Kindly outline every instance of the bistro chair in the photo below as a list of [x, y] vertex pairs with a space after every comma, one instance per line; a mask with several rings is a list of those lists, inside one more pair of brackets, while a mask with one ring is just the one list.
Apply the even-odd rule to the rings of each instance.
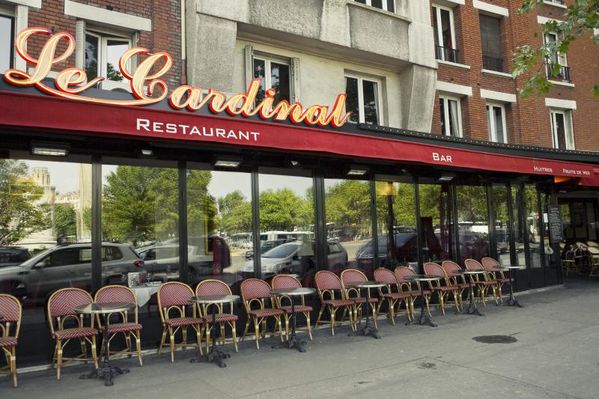
[[[96, 368], [98, 368], [98, 363], [96, 349], [96, 336], [99, 332], [94, 326], [94, 318], [90, 317], [89, 326], [86, 326], [84, 315], [76, 313], [76, 308], [82, 306], [88, 305], [93, 303], [91, 295], [82, 289], [69, 287], [57, 290], [50, 297], [47, 304], [47, 313], [51, 336], [56, 341], [53, 360], [56, 364], [57, 374], [57, 379], [60, 380], [63, 362], [68, 361], [79, 361], [88, 362], [87, 351], [87, 343], [91, 344], [91, 355]], [[68, 358], [63, 356], [63, 351], [65, 347], [72, 340], [79, 340], [81, 350], [81, 354], [75, 357]], [[75, 327], [71, 327], [74, 323]]]
[[493, 278], [497, 283], [497, 290], [498, 298], [501, 304], [503, 302], [502, 289], [504, 284], [508, 284], [512, 282], [508, 276], [507, 278], [501, 268], [500, 262], [493, 258], [489, 257], [484, 257], [481, 259], [481, 263], [484, 268]]
[[330, 316], [331, 334], [334, 335], [334, 330], [336, 323], [336, 314], [339, 309], [343, 309], [343, 313], [341, 319], [342, 322], [349, 310], [349, 318], [350, 328], [355, 332], [355, 327], [353, 317], [355, 301], [343, 298], [343, 289], [341, 281], [335, 273], [325, 270], [321, 270], [316, 273], [315, 280], [321, 303], [319, 314], [316, 323], [317, 327], [320, 322], [325, 308], [328, 310]]
[[485, 271], [485, 273], [480, 275], [471, 275], [472, 282], [477, 288], [480, 299], [484, 306], [486, 306], [486, 301], [489, 288], [491, 288], [494, 297], [497, 304], [499, 303], [497, 297], [497, 283], [485, 270], [481, 263], [473, 259], [466, 259], [464, 263], [467, 270], [476, 270]]
[[[174, 281], [163, 283], [160, 287], [157, 295], [159, 311], [163, 328], [162, 335], [158, 352], [160, 354], [165, 343], [168, 332], [171, 357], [171, 362], [174, 362], [174, 355], [176, 347], [181, 347], [185, 350], [189, 346], [197, 346], [198, 351], [203, 355], [201, 341], [204, 321], [200, 318], [196, 317], [196, 310], [195, 306], [191, 305], [191, 299], [194, 294], [192, 289], [186, 284]], [[188, 328], [191, 328], [196, 334], [196, 345], [187, 343], [187, 338]], [[178, 344], [175, 341], [175, 335], [181, 330], [182, 338], [182, 342]]]
[[599, 276], [599, 248], [598, 248], [594, 246], [588, 246], [587, 249], [589, 258], [590, 268], [589, 277], [594, 277]]
[[[275, 275], [271, 281], [271, 285], [273, 289], [296, 288], [301, 288], [302, 286], [298, 279], [291, 275], [279, 274], [280, 275]], [[314, 309], [310, 306], [305, 304], [305, 298], [303, 294], [301, 297], [301, 304], [292, 306], [296, 314], [300, 313], [304, 315], [310, 340], [313, 339], [312, 335], [310, 314]], [[285, 332], [288, 337], [289, 335], [289, 323], [291, 318], [292, 308], [291, 304], [287, 305], [283, 305], [285, 298], [279, 297], [275, 298], [277, 307], [285, 312], [284, 316], [285, 320]], [[290, 296], [289, 300], [294, 300]]]
[[[108, 322], [107, 331], [109, 339], [107, 344], [109, 356], [122, 354], [126, 355], [130, 358], [136, 353], [140, 366], [143, 366], [141, 351], [141, 334], [142, 326], [139, 322], [138, 317], [138, 308], [136, 296], [133, 290], [127, 287], [120, 285], [110, 285], [100, 288], [95, 295], [95, 302], [104, 304], [109, 303], [128, 303], [132, 305], [133, 315], [131, 319], [128, 311], [117, 313], [119, 320], [115, 323], [109, 321], [113, 314], [107, 316]], [[121, 333], [125, 339], [126, 349], [116, 352], [110, 352], [110, 342]], [[100, 327], [102, 327], [102, 318], [98, 315], [97, 321]], [[132, 341], [132, 337], [135, 341], [136, 351], [133, 353]], [[104, 350], [104, 345], [102, 345], [101, 354]]]
[[379, 299], [361, 295], [361, 289], [354, 287], [348, 287], [349, 285], [369, 281], [365, 274], [358, 270], [349, 268], [351, 269], [346, 269], [341, 272], [341, 280], [343, 288], [343, 292], [345, 299], [350, 299], [354, 301], [355, 305], [353, 309], [354, 313], [354, 323], [361, 322], [362, 316], [362, 307], [370, 298], [370, 306], [372, 314], [372, 317], [375, 327], [378, 328], [377, 321], [378, 307]]
[[[281, 318], [285, 313], [282, 309], [274, 308], [274, 303], [271, 299], [271, 288], [268, 283], [263, 280], [254, 278], [250, 278], [242, 281], [240, 288], [241, 294], [247, 315], [247, 319], [242, 340], [246, 336], [251, 320], [254, 324], [255, 339], [257, 349], [259, 349], [259, 342], [261, 334], [266, 334], [268, 318], [272, 317], [275, 321], [275, 328], [278, 328], [281, 341], [283, 341], [283, 331]], [[270, 302], [270, 307], [266, 307], [266, 302]]]
[[430, 302], [432, 291], [428, 289], [423, 289], [421, 292], [421, 287], [419, 282], [415, 282], [408, 279], [410, 275], [416, 275], [416, 273], [410, 268], [406, 266], [399, 266], [394, 269], [394, 273], [398, 284], [402, 292], [406, 292], [410, 294], [410, 320], [413, 320], [414, 316], [414, 306], [416, 298], [421, 297], [421, 300], [424, 300], [427, 313], [431, 317]]
[[17, 382], [16, 361], [16, 347], [18, 343], [18, 339], [22, 315], [22, 308], [21, 304], [17, 298], [11, 295], [5, 294], [0, 294], [0, 348], [6, 357], [7, 367], [0, 370], [7, 370], [10, 376], [12, 374], [13, 386], [16, 388], [18, 384]]
[[[405, 304], [406, 314], [410, 321], [410, 305], [411, 293], [401, 291], [398, 284], [394, 273], [386, 268], [380, 267], [374, 270], [374, 279], [379, 282], [386, 284], [386, 287], [379, 288], [379, 297], [387, 301], [388, 309], [388, 317], [393, 325], [395, 325], [395, 310], [396, 304], [398, 312], [401, 307], [402, 302]], [[380, 307], [384, 301], [380, 302], [378, 312], [380, 312]]]
[[[205, 330], [207, 352], [210, 348], [211, 332], [212, 328], [216, 328], [212, 324], [213, 319], [210, 306], [217, 306], [215, 320], [219, 327], [221, 342], [224, 346], [226, 338], [226, 326], [230, 326], [232, 333], [232, 339], [235, 351], [238, 352], [238, 347], [236, 331], [236, 323], [238, 320], [238, 316], [234, 314], [234, 309], [233, 302], [229, 302], [229, 312], [225, 312], [225, 303], [213, 304], [198, 304], [198, 314], [202, 316], [206, 325]], [[208, 279], [200, 282], [196, 287], [195, 292], [196, 296], [227, 295], [232, 295], [230, 287], [222, 281], [214, 279]]]
[[466, 279], [466, 275], [454, 274], [457, 272], [461, 272], [463, 269], [456, 263], [450, 260], [443, 260], [441, 265], [447, 276], [446, 283], [450, 285], [459, 287], [459, 294], [460, 306], [463, 310], [463, 301], [464, 293], [469, 290], [469, 285]]
[[[460, 294], [461, 290], [459, 286], [451, 284], [451, 280], [448, 279], [448, 276], [444, 270], [439, 264], [432, 262], [427, 262], [423, 264], [425, 274], [441, 278], [441, 280], [429, 282], [429, 287], [431, 291], [436, 292], [439, 300], [439, 307], [443, 315], [445, 315], [445, 304], [449, 298], [449, 294], [453, 295], [456, 311], [460, 312]], [[442, 284], [444, 280], [445, 285]]]

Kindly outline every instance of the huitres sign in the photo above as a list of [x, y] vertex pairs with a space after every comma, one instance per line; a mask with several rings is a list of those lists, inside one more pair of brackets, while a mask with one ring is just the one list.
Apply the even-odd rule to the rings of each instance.
[[[333, 106], [315, 105], [304, 107], [300, 102], [290, 103], [284, 100], [274, 104], [276, 91], [272, 88], [265, 90], [262, 101], [256, 102], [261, 83], [259, 79], [252, 80], [246, 92], [233, 95], [229, 97], [217, 90], [185, 85], [177, 87], [170, 92], [166, 83], [161, 79], [170, 69], [173, 63], [171, 54], [163, 51], [152, 53], [147, 49], [138, 47], [129, 49], [121, 56], [118, 66], [122, 75], [129, 81], [132, 94], [135, 98], [128, 100], [104, 99], [87, 96], [83, 93], [105, 79], [97, 77], [88, 81], [85, 70], [78, 68], [67, 68], [58, 73], [53, 87], [44, 82], [51, 70], [53, 65], [66, 60], [75, 51], [75, 38], [67, 32], [52, 33], [50, 29], [39, 27], [31, 27], [20, 32], [15, 41], [15, 49], [20, 56], [34, 67], [31, 73], [13, 68], [5, 72], [4, 79], [12, 85], [22, 87], [35, 87], [44, 92], [51, 95], [81, 102], [129, 106], [140, 106], [158, 103], [167, 98], [171, 108], [178, 110], [184, 109], [195, 111], [207, 106], [211, 112], [216, 114], [225, 112], [232, 116], [240, 115], [247, 118], [256, 115], [263, 119], [278, 121], [289, 120], [295, 124], [303, 123], [310, 126], [323, 126], [342, 127], [347, 121], [350, 114], [345, 112], [346, 94], [340, 94], [336, 96]], [[49, 36], [37, 59], [30, 55], [26, 50], [28, 40], [34, 35]], [[134, 71], [129, 70], [130, 60], [136, 56], [145, 56]], [[67, 48], [60, 55], [58, 48], [62, 41]]]

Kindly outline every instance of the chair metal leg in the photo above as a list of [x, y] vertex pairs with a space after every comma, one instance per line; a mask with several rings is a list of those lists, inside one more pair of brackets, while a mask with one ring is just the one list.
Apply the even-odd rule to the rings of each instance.
[[[333, 337], [334, 335], [335, 319], [337, 308], [334, 308], [332, 307], [328, 310], [330, 311], [331, 323], [331, 333]], [[351, 315], [350, 318], [351, 320]]]
[[56, 360], [57, 372], [57, 380], [60, 380], [61, 374], [62, 362], [63, 350], [62, 346], [62, 342], [61, 340], [57, 340], [56, 346], [57, 344], [56, 352], [57, 356]]
[[260, 331], [259, 322], [256, 317], [255, 319], [254, 317], [254, 324], [255, 336], [256, 348], [259, 349]]
[[13, 385], [16, 389], [18, 385], [16, 367], [16, 347], [13, 346], [11, 349], [10, 370], [11, 373], [13, 378]]
[[232, 322], [231, 325], [232, 332], [232, 336], [235, 352], [238, 352], [238, 344], [237, 339], [235, 322]]
[[170, 341], [169, 343], [171, 355], [171, 363], [174, 363], [175, 342], [174, 333], [172, 327], [169, 327], [169, 335]]
[[243, 341], [248, 332], [251, 320], [251, 316], [249, 315], [248, 315], [245, 326], [243, 334], [241, 338], [241, 341]]
[[138, 359], [140, 366], [144, 366], [143, 365], [141, 350], [141, 340], [140, 331], [136, 331], [138, 332], [134, 333], [136, 342], [136, 346]]
[[325, 305], [321, 305], [321, 308], [320, 308], [316, 323], [316, 327], [318, 327], [319, 323], [321, 322], [321, 318], [324, 310], [325, 309]]
[[305, 312], [304, 314], [306, 318], [306, 320], [307, 328], [310, 340], [313, 340], [311, 325], [310, 314], [309, 312]]
[[98, 363], [97, 348], [97, 343], [96, 336], [92, 336], [91, 341], [91, 346], [92, 358], [94, 362], [95, 368], [98, 369], [99, 367]]
[[161, 338], [160, 345], [158, 349], [158, 354], [161, 354], [164, 344], [165, 345], [167, 330], [164, 326], [163, 328], [163, 332]]

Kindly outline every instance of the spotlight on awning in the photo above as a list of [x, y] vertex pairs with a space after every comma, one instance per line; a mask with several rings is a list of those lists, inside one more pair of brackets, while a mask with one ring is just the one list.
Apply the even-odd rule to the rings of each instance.
[[31, 151], [33, 155], [46, 156], [63, 157], [67, 155], [69, 151], [67, 145], [53, 144], [40, 143], [32, 144]]
[[140, 151], [141, 155], [143, 156], [150, 157], [154, 155], [154, 151], [151, 149], [146, 148], [142, 148]]
[[365, 175], [368, 171], [368, 168], [359, 166], [352, 166], [348, 172], [347, 173], [348, 176], [361, 176]]
[[236, 168], [240, 165], [241, 161], [240, 159], [236, 159], [228, 158], [226, 159], [219, 159], [215, 161], [214, 166], [217, 167], [232, 168]]
[[452, 180], [456, 177], [456, 175], [451, 173], [443, 173], [438, 179], [439, 182], [448, 182]]
[[300, 162], [296, 160], [290, 160], [290, 163], [292, 167], [296, 167], [296, 166], [300, 165]]

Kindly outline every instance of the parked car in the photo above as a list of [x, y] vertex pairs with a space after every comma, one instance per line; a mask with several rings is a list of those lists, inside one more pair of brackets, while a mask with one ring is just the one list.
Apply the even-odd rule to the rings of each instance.
[[[261, 270], [264, 277], [282, 273], [291, 273], [300, 275], [304, 275], [309, 270], [315, 269], [314, 246], [315, 242], [293, 241], [278, 246], [263, 253], [261, 257]], [[329, 248], [327, 265], [329, 270], [338, 271], [343, 269], [348, 264], [348, 255], [345, 249], [336, 241], [328, 241]], [[254, 261], [247, 261], [241, 268], [241, 273], [254, 273]]]
[[[282, 239], [278, 239], [280, 240], [273, 240], [261, 241], [260, 252], [262, 254], [273, 248], [274, 248], [286, 242], [286, 240]], [[254, 253], [253, 249], [245, 252], [245, 259], [253, 259]]]
[[8, 247], [0, 247], [0, 268], [8, 266], [14, 266], [22, 263], [29, 259], [31, 255], [28, 249], [21, 247], [12, 246]]
[[[69, 287], [77, 287], [89, 290], [91, 286], [91, 243], [81, 243], [56, 246], [40, 253], [17, 266], [13, 266], [0, 268], [0, 292], [12, 293], [18, 296], [34, 299], [44, 299], [52, 292], [60, 288]], [[144, 263], [130, 246], [125, 244], [102, 243], [102, 276], [103, 284], [126, 283], [128, 272], [137, 272], [143, 270]]]
[[[401, 262], [417, 259], [417, 234], [414, 232], [402, 233], [395, 233], [395, 251], [394, 258]], [[368, 242], [358, 249], [356, 257], [358, 267], [363, 270], [369, 270], [373, 267], [374, 261], [374, 240], [370, 239]], [[387, 236], [378, 236], [378, 257], [380, 265], [384, 265], [387, 258], [388, 244], [389, 240]]]

